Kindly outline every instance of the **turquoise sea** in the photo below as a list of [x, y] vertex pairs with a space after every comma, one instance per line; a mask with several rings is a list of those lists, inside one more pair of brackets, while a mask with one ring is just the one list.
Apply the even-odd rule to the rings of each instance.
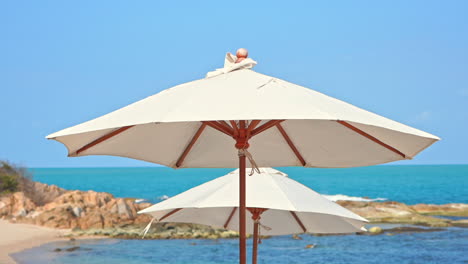
[[[281, 236], [263, 240], [259, 248], [259, 263], [357, 263], [361, 264], [374, 263], [422, 263], [468, 263], [468, 228], [447, 228], [442, 231], [425, 233], [413, 233], [372, 236], [349, 235], [345, 236], [321, 236], [302, 235], [303, 240], [295, 240], [288, 236]], [[429, 165], [406, 166], [385, 165], [369, 167], [345, 169], [325, 169], [277, 168], [296, 180], [323, 194], [358, 199], [366, 198], [399, 201], [409, 204], [426, 203], [442, 204], [449, 203], [468, 203], [468, 165]], [[27, 264], [62, 263], [66, 264], [83, 263], [95, 264], [102, 263], [237, 263], [237, 239], [203, 240], [128, 240], [106, 239], [98, 240], [55, 242], [22, 252], [13, 256], [18, 262]], [[164, 196], [172, 196], [197, 185], [228, 173], [231, 169], [185, 169], [175, 170], [168, 168], [153, 167], [149, 168], [44, 168], [31, 169], [35, 180], [69, 189], [92, 190], [109, 192], [118, 197], [133, 197], [157, 202]], [[54, 248], [67, 248], [79, 245], [79, 250], [71, 252], [54, 252]], [[317, 244], [315, 249], [304, 249], [306, 244]]]
[[[333, 195], [345, 195], [355, 197], [384, 198], [409, 204], [426, 203], [442, 204], [449, 203], [468, 203], [468, 165], [418, 165], [408, 166], [384, 165], [380, 166], [339, 169], [300, 168], [296, 167], [276, 168], [286, 173], [293, 179], [305, 185], [322, 194]], [[104, 192], [109, 192], [118, 197], [131, 197], [151, 200], [157, 202], [159, 197], [175, 195], [205, 182], [228, 173], [234, 169], [174, 169], [162, 167], [147, 167], [145, 168], [43, 168], [31, 169], [35, 180], [45, 183], [54, 184], [67, 189], [92, 190]]]

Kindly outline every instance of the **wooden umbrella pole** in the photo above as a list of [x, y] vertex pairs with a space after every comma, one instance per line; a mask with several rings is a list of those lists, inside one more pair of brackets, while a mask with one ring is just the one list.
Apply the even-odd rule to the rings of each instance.
[[255, 264], [257, 263], [257, 255], [258, 241], [258, 233], [259, 223], [256, 221], [254, 221], [254, 227], [253, 242], [252, 259], [252, 263]]
[[247, 257], [246, 254], [246, 158], [244, 153], [241, 150], [239, 153], [239, 194], [239, 240], [240, 260], [239, 258], [241, 264], [246, 264]]
[[235, 146], [238, 150], [239, 162], [239, 249], [240, 253], [239, 260], [241, 264], [246, 264], [247, 259], [246, 248], [246, 161], [245, 150], [249, 147], [248, 140], [248, 135], [246, 127], [246, 121], [240, 120], [239, 122], [238, 133]]
[[251, 213], [252, 215], [252, 219], [254, 223], [253, 238], [252, 259], [252, 263], [255, 264], [257, 263], [258, 248], [259, 238], [259, 231], [261, 214], [268, 209], [264, 208], [249, 208], [251, 207], [247, 208]]

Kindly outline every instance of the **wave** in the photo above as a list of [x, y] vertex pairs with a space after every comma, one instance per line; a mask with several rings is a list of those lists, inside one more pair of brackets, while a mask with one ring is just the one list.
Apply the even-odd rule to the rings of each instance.
[[341, 194], [338, 194], [334, 195], [321, 195], [328, 199], [334, 202], [339, 201], [361, 201], [365, 202], [378, 201], [385, 201], [389, 199], [385, 198], [375, 198], [359, 197], [349, 196]]
[[166, 200], [170, 198], [168, 195], [163, 195], [159, 197], [157, 197], [157, 200], [162, 201]]

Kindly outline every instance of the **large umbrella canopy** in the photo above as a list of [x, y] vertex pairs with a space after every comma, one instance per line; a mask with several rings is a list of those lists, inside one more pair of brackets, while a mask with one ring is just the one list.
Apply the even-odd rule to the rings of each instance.
[[[260, 224], [269, 228], [261, 229], [262, 235], [282, 235], [308, 232], [313, 233], [351, 233], [361, 231], [367, 220], [329, 200], [307, 187], [289, 178], [283, 173], [271, 168], [259, 168], [260, 172], [247, 177], [247, 209], [257, 208], [268, 209], [261, 213]], [[235, 170], [225, 176], [217, 178], [211, 181], [198, 186], [138, 212], [148, 214], [160, 222], [172, 222], [195, 223], [239, 231], [237, 218], [239, 203], [239, 171]], [[251, 217], [247, 217], [247, 233], [253, 233], [254, 221]], [[253, 216], [252, 211], [249, 216]]]
[[244, 120], [255, 120], [251, 124], [253, 129], [249, 133], [250, 152], [259, 166], [351, 167], [379, 164], [404, 159], [410, 159], [436, 141], [438, 137], [372, 113], [310, 89], [273, 77], [258, 73], [250, 69], [241, 69], [227, 73], [179, 85], [166, 90], [96, 119], [51, 134], [46, 138], [58, 140], [67, 146], [69, 156], [108, 155], [127, 157], [156, 163], [176, 168], [211, 167], [238, 167], [237, 151], [233, 146], [237, 130], [231, 121]]
[[256, 62], [246, 58], [246, 52], [238, 52], [242, 57], [227, 55], [224, 68], [210, 74], [206, 78], [173, 87], [104, 116], [52, 134], [47, 137], [63, 143], [68, 149], [69, 156], [108, 155], [127, 157], [157, 163], [176, 168], [205, 167], [239, 167], [240, 193], [239, 197], [240, 251], [240, 262], [245, 264], [245, 170], [247, 157], [253, 167], [262, 166], [349, 167], [371, 165], [411, 158], [436, 141], [437, 137], [366, 111], [315, 91], [272, 77], [251, 71]]

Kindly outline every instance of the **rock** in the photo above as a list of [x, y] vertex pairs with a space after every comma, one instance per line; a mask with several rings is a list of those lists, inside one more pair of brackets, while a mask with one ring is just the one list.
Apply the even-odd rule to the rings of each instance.
[[2, 219], [7, 217], [10, 216], [11, 216], [11, 200], [9, 196], [3, 196], [5, 197], [0, 197], [0, 215], [2, 218]]
[[458, 227], [468, 227], [468, 219], [462, 219], [460, 220], [452, 221], [452, 225]]
[[77, 250], [81, 248], [78, 246], [74, 246], [76, 247], [73, 247], [65, 249], [65, 251], [70, 252], [76, 251]]
[[18, 216], [22, 217], [26, 216], [28, 212], [33, 210], [37, 207], [36, 206], [23, 192], [15, 192], [10, 198], [10, 214], [15, 217], [19, 217]]
[[239, 235], [239, 233], [235, 231], [226, 230], [226, 231], [221, 232], [219, 236], [221, 237], [219, 238], [237, 238]]
[[383, 232], [382, 228], [378, 226], [373, 226], [375, 227], [371, 227], [369, 230], [369, 233], [374, 234], [381, 234]]
[[16, 217], [19, 222], [30, 223], [57, 228], [80, 228], [82, 229], [112, 227], [116, 225], [125, 225], [139, 223], [146, 223], [150, 221], [151, 217], [144, 215], [136, 215], [138, 208], [131, 199], [116, 199], [110, 194], [91, 191], [86, 192], [80, 191], [66, 191], [56, 187], [46, 188], [47, 185], [39, 184], [42, 192], [49, 191], [49, 196], [42, 196], [43, 201], [55, 197], [55, 199], [41, 206], [35, 204], [21, 192], [0, 198], [2, 208], [0, 208], [0, 217]]
[[[129, 218], [133, 218], [133, 213], [129, 206], [125, 201], [125, 200], [121, 198], [117, 199], [117, 200], [115, 205], [117, 210], [117, 214], [121, 215], [122, 217]], [[115, 209], [114, 210], [115, 212]]]
[[104, 220], [102, 214], [98, 212], [94, 211], [89, 213], [84, 217], [80, 218], [78, 222], [78, 227], [79, 225], [81, 229], [100, 228], [103, 228], [104, 226]]
[[25, 209], [23, 208], [19, 209], [13, 214], [13, 216], [18, 217], [18, 216], [23, 217], [27, 215], [27, 213]]
[[63, 250], [59, 248], [55, 248], [54, 251], [55, 252], [60, 252]]
[[450, 216], [468, 216], [468, 204], [454, 203], [450, 204], [439, 205], [431, 204], [418, 204], [411, 206], [412, 209], [421, 214], [431, 215]]
[[144, 202], [140, 203], [136, 203], [135, 206], [136, 206], [138, 211], [148, 208], [148, 207], [152, 206], [152, 204], [147, 202]]
[[82, 213], [83, 210], [79, 207], [73, 207], [72, 211], [74, 216], [76, 217], [80, 217]]
[[346, 201], [338, 201], [337, 203], [359, 215], [375, 223], [401, 223], [439, 227], [448, 226], [450, 221], [444, 219], [422, 215], [409, 206], [405, 204], [391, 201], [387, 202], [368, 202]]
[[50, 185], [38, 182], [32, 182], [33, 186], [32, 187], [33, 192], [29, 193], [31, 200], [32, 200], [39, 206], [43, 205], [52, 201], [59, 196], [66, 192], [66, 190], [58, 187], [59, 186], [54, 185]]
[[305, 247], [305, 249], [309, 249], [314, 248], [317, 246], [314, 244], [307, 244]]
[[70, 228], [70, 223], [73, 217], [71, 213], [67, 208], [62, 206], [63, 207], [59, 207], [46, 211], [42, 212], [42, 213], [34, 218], [30, 219], [36, 224], [52, 228]]
[[390, 232], [390, 234], [407, 233], [411, 233], [418, 232], [416, 233], [425, 232], [434, 232], [443, 231], [446, 229], [436, 228], [428, 228], [410, 227], [396, 227], [394, 228], [387, 229], [383, 230], [386, 232]]
[[219, 237], [219, 236], [215, 234], [210, 234], [212, 235], [209, 235], [205, 238], [210, 239], [218, 239]]
[[298, 240], [302, 240], [302, 237], [298, 236], [300, 235], [294, 234], [292, 236], [293, 239]]
[[30, 211], [26, 216], [27, 218], [31, 218], [33, 219], [40, 215], [42, 212], [33, 210], [34, 211]]

